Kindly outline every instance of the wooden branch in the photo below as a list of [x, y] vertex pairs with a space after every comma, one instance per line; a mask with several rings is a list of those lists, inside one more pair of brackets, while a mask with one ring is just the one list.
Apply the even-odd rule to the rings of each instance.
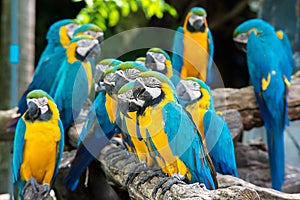
[[[225, 88], [219, 88], [212, 91], [214, 99], [216, 110], [220, 110], [220, 111], [228, 109], [235, 109], [239, 111], [242, 117], [243, 121], [244, 129], [249, 130], [255, 127], [259, 127], [263, 125], [263, 121], [255, 98], [252, 86], [239, 89]], [[290, 120], [295, 120], [300, 119], [300, 71], [294, 75], [289, 89], [288, 112]]]
[[[272, 189], [260, 187], [231, 176], [218, 174], [217, 178], [219, 185], [219, 189], [215, 190], [208, 190], [201, 184], [196, 183], [194, 184], [175, 184], [163, 195], [161, 195], [161, 189], [159, 189], [155, 197], [163, 200], [166, 199], [191, 199], [189, 198], [198, 199], [276, 199], [281, 200], [298, 199], [300, 194], [288, 194], [276, 191]], [[153, 189], [163, 177], [155, 177], [146, 181], [145, 183], [137, 187], [137, 183], [153, 171], [148, 169], [145, 171], [142, 170], [126, 187], [126, 182], [128, 178], [132, 178], [132, 170], [140, 167], [142, 165], [134, 161], [133, 155], [129, 155], [128, 152], [119, 147], [114, 144], [109, 144], [102, 151], [98, 159], [101, 163], [101, 167], [109, 180], [114, 184], [124, 189], [128, 189], [130, 197], [134, 199], [152, 199], [151, 196]], [[172, 180], [170, 177], [168, 182]]]

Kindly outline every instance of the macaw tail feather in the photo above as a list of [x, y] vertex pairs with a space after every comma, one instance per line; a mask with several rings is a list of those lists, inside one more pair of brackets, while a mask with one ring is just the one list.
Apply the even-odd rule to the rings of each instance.
[[284, 136], [283, 131], [279, 129], [273, 130], [267, 130], [268, 150], [271, 175], [272, 183], [272, 188], [281, 191], [283, 182], [284, 182], [285, 161], [284, 148]]
[[97, 158], [101, 151], [111, 138], [113, 134], [109, 136], [106, 136], [100, 127], [99, 124], [96, 123], [95, 127], [95, 131], [85, 137], [84, 141], [81, 142], [81, 146], [78, 149], [75, 157], [71, 164], [71, 168], [69, 173], [66, 178], [65, 181], [67, 185], [67, 189], [72, 190], [72, 191], [76, 189], [81, 175], [85, 170], [92, 162], [94, 160]]

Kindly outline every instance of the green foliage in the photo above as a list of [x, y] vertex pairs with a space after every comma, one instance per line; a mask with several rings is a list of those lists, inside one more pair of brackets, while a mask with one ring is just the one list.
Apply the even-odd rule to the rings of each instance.
[[[177, 12], [175, 8], [168, 4], [163, 0], [84, 0], [87, 6], [81, 10], [77, 16], [77, 20], [81, 23], [85, 24], [86, 23], [92, 23], [96, 24], [105, 31], [108, 27], [112, 27], [118, 24], [120, 18], [126, 17], [132, 12], [137, 12], [140, 7], [142, 9], [147, 19], [149, 19], [153, 16], [156, 16], [158, 18], [162, 18], [164, 12], [168, 12], [171, 16], [175, 17], [177, 16]], [[82, 0], [71, 0], [74, 2], [84, 1]]]

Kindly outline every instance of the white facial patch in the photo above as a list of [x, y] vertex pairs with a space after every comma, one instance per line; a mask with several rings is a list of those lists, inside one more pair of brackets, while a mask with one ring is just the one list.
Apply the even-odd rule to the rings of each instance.
[[[160, 96], [162, 92], [160, 87], [157, 86], [159, 86], [159, 82], [156, 78], [152, 77], [147, 77], [149, 78], [145, 78], [145, 82], [147, 82], [147, 84], [145, 84], [143, 80], [140, 78], [136, 80], [139, 81], [143, 86], [146, 90], [152, 97], [154, 99]], [[150, 86], [147, 86], [148, 85]]]
[[191, 80], [182, 80], [181, 82], [184, 87], [185, 87], [186, 91], [190, 97], [192, 102], [194, 100], [195, 100], [201, 97], [200, 86], [195, 82]]
[[71, 24], [66, 25], [67, 30], [67, 34], [69, 38], [72, 38], [73, 36], [74, 31], [79, 27], [79, 25], [74, 23], [69, 23]]
[[155, 70], [159, 71], [163, 71], [164, 70], [166, 66], [165, 67], [166, 58], [162, 53], [148, 52], [147, 51], [147, 55], [150, 55], [155, 61], [157, 69]]
[[77, 53], [82, 56], [85, 57], [88, 53], [95, 45], [99, 44], [98, 40], [94, 40], [85, 39], [78, 41]]
[[42, 114], [46, 113], [49, 110], [48, 105], [48, 99], [45, 97], [41, 97], [43, 98], [37, 98], [27, 99], [26, 102], [27, 100], [27, 104], [28, 106], [29, 102], [32, 102], [36, 104], [41, 111]]
[[200, 16], [192, 14], [191, 15], [188, 20], [191, 25], [193, 26], [196, 21], [201, 21], [201, 24], [205, 23], [204, 22], [204, 20], [206, 16]]
[[240, 43], [247, 44], [248, 40], [248, 36], [247, 33], [242, 33], [233, 38], [234, 41]]
[[115, 86], [115, 73], [110, 73], [106, 75], [104, 79], [104, 83]]

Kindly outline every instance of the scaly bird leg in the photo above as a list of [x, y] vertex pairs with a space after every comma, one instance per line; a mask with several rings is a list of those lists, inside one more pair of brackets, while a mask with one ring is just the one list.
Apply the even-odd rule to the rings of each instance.
[[32, 178], [29, 178], [24, 187], [22, 191], [23, 195], [25, 195], [25, 193], [29, 186], [31, 185], [33, 189], [33, 196], [34, 194], [33, 198], [36, 199], [38, 196], [39, 189], [38, 188], [38, 184], [35, 178], [31, 177]]
[[43, 188], [44, 186], [43, 191], [42, 193], [44, 199], [45, 198], [49, 195], [51, 189], [49, 184], [43, 184]]

